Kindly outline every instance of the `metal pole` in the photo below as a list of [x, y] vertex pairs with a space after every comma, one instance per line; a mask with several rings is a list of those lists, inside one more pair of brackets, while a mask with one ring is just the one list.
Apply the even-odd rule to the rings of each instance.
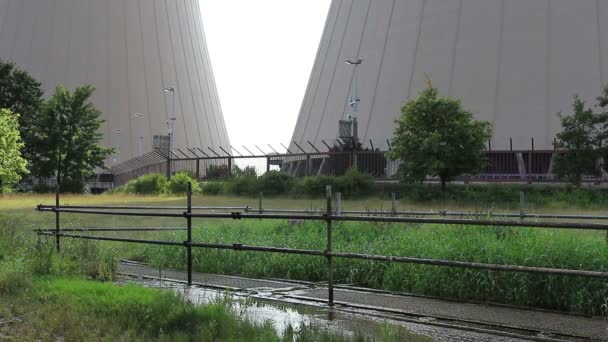
[[197, 159], [196, 162], [196, 174], [197, 180], [200, 180], [200, 159]]
[[520, 222], [522, 222], [523, 223], [525, 216], [524, 208], [525, 204], [525, 195], [523, 191], [520, 191]]
[[170, 138], [169, 140], [169, 144], [167, 156], [167, 162], [166, 177], [169, 181], [171, 177], [171, 155]]
[[336, 195], [336, 215], [341, 215], [342, 211], [341, 194], [341, 192], [337, 192]]
[[394, 217], [395, 216], [397, 211], [396, 204], [396, 192], [393, 192], [391, 193], [392, 199], [391, 213]]
[[259, 214], [262, 214], [264, 212], [263, 207], [263, 201], [264, 197], [263, 192], [260, 192], [259, 195], [259, 204], [258, 208]]
[[328, 270], [328, 302], [330, 306], [334, 306], [334, 300], [333, 277], [333, 258], [331, 254], [332, 250], [332, 222], [330, 218], [329, 218], [332, 214], [332, 194], [331, 185], [326, 185], [327, 212], [328, 217], [327, 220], [327, 245], [326, 254]]
[[[187, 267], [188, 277], [187, 282], [189, 286], [192, 285], [192, 248], [190, 244], [192, 243], [192, 217], [189, 215], [187, 215]], [[187, 200], [187, 213], [190, 214], [192, 213], [192, 186], [191, 182], [188, 183]]]
[[[59, 254], [60, 251], [60, 235], [59, 237], [60, 231], [60, 213], [57, 209], [55, 212], [56, 225], [55, 229], [56, 237], [56, 249]], [[60, 191], [59, 187], [59, 183], [57, 182], [56, 186], [55, 201], [55, 206], [58, 210], [60, 203], [60, 199], [59, 195]]]

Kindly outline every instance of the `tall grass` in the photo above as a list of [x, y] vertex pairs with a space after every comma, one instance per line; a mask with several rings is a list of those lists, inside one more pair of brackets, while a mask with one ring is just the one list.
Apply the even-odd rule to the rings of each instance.
[[[8, 214], [4, 211], [0, 216], [0, 323], [19, 317], [15, 324], [0, 324], [0, 339], [49, 341], [54, 340], [79, 341], [83, 340], [134, 341], [323, 341], [366, 341], [365, 335], [357, 334], [353, 337], [337, 332], [332, 332], [317, 326], [303, 326], [297, 329], [289, 328], [284, 336], [279, 336], [271, 323], [252, 323], [237, 310], [229, 297], [200, 307], [196, 306], [174, 292], [152, 289], [134, 285], [118, 286], [111, 283], [90, 280], [114, 280], [117, 258], [129, 248], [119, 249], [116, 244], [81, 240], [61, 239], [62, 252], [57, 255], [53, 238], [43, 237], [37, 240], [35, 234], [27, 228], [34, 228], [28, 219], [32, 214]], [[401, 341], [405, 335], [408, 339], [425, 340], [393, 325], [387, 325], [382, 332], [391, 337], [388, 341]]]
[[[525, 228], [505, 230], [500, 228], [486, 227], [351, 223], [337, 223], [334, 230], [334, 250], [342, 252], [355, 252], [385, 255], [410, 256], [476, 262], [604, 271], [608, 271], [608, 246], [602, 233], [574, 231], [529, 229]], [[454, 298], [515, 304], [597, 315], [608, 315], [608, 281], [595, 279], [479, 270], [433, 266], [336, 259], [334, 263], [335, 280], [344, 283], [354, 283], [375, 288]], [[265, 253], [194, 249], [195, 270], [212, 273], [237, 274], [259, 277], [280, 277], [312, 281], [327, 280], [325, 258], [318, 257]], [[311, 222], [291, 224], [287, 222], [258, 222], [248, 221], [244, 223], [229, 223], [199, 226], [194, 230], [194, 241], [234, 243], [322, 250], [326, 247], [326, 229], [323, 224]], [[185, 266], [185, 249], [156, 246], [146, 246], [132, 252], [132, 257], [163, 267], [181, 268]], [[165, 237], [178, 241], [184, 241], [183, 233], [173, 233]]]

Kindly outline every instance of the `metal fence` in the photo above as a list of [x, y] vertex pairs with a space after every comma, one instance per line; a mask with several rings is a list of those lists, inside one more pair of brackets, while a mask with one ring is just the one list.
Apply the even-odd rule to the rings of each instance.
[[[260, 200], [260, 208], [237, 207], [192, 207], [192, 194], [190, 185], [185, 207], [144, 206], [60, 206], [60, 196], [56, 194], [55, 205], [39, 205], [36, 209], [42, 212], [53, 212], [55, 216], [55, 229], [38, 229], [37, 234], [55, 237], [57, 251], [60, 252], [60, 238], [69, 238], [171, 246], [186, 248], [188, 284], [192, 285], [192, 248], [220, 249], [224, 250], [265, 252], [325, 257], [327, 261], [328, 295], [328, 303], [332, 306], [334, 302], [333, 291], [334, 284], [333, 259], [338, 258], [427, 265], [497, 271], [501, 271], [608, 279], [608, 272], [591, 270], [551, 268], [519, 265], [496, 264], [402, 256], [392, 256], [333, 251], [333, 231], [335, 222], [371, 222], [433, 224], [438, 224], [451, 226], [470, 225], [485, 227], [524, 227], [542, 229], [547, 228], [595, 230], [608, 232], [608, 224], [571, 222], [525, 222], [523, 214], [518, 215], [519, 221], [502, 219], [436, 218], [400, 216], [395, 212], [384, 215], [372, 215], [368, 212], [343, 211], [339, 202], [340, 196], [336, 194], [337, 203], [335, 207], [330, 185], [327, 186], [326, 207], [324, 211], [279, 209], [264, 209]], [[310, 220], [326, 222], [327, 237], [325, 246], [318, 250], [300, 249], [269, 246], [252, 246], [241, 243], [213, 243], [195, 242], [192, 238], [192, 220], [198, 218], [247, 220], [251, 219], [280, 220]], [[60, 213], [123, 216], [185, 218], [186, 228], [166, 228], [162, 227], [142, 228], [84, 228], [61, 229], [60, 220]], [[78, 232], [115, 231], [125, 232], [134, 231], [164, 231], [166, 230], [185, 230], [187, 234], [185, 241], [152, 240], [83, 234], [74, 234]], [[421, 216], [429, 214], [414, 213]]]
[[[323, 175], [340, 176], [350, 169], [355, 169], [379, 179], [393, 179], [397, 174], [401, 161], [388, 159], [385, 151], [321, 152], [304, 153], [232, 155], [223, 149], [221, 153], [214, 150], [190, 149], [183, 151], [178, 148], [177, 153], [171, 153], [170, 159], [165, 153], [154, 151], [112, 167], [115, 185], [121, 185], [144, 174], [157, 173], [170, 175], [185, 170], [198, 179], [215, 179], [233, 174], [237, 167], [236, 163], [258, 161], [255, 166], [268, 170], [275, 168], [296, 177]], [[523, 151], [484, 151], [486, 162], [479, 174], [457, 177], [459, 181], [500, 182], [555, 182], [559, 180], [552, 170], [557, 156], [562, 152], [554, 150]], [[585, 182], [602, 182], [606, 180], [606, 174], [598, 177], [592, 176], [584, 178]]]

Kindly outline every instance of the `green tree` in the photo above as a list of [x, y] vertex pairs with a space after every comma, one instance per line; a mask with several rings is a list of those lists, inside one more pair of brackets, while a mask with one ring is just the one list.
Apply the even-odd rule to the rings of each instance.
[[26, 160], [21, 155], [21, 151], [24, 145], [21, 140], [18, 126], [18, 115], [11, 112], [7, 109], [0, 109], [0, 192], [2, 192], [4, 184], [10, 184], [18, 182], [21, 178], [21, 175], [28, 172], [26, 168], [27, 164]]
[[76, 88], [74, 92], [70, 92], [66, 87], [58, 86], [55, 93], [42, 108], [37, 130], [37, 136], [40, 140], [35, 145], [35, 159], [32, 166], [32, 171], [36, 176], [43, 178], [55, 176], [60, 190], [64, 191], [70, 183], [78, 183], [84, 178], [94, 174], [94, 169], [98, 167], [104, 167], [104, 160], [113, 153], [113, 149], [100, 146], [102, 135], [98, 130], [103, 122], [100, 118], [100, 113], [89, 100], [94, 91], [94, 87], [88, 86]]
[[[560, 178], [565, 178], [570, 182], [579, 186], [584, 175], [596, 175], [600, 172], [596, 165], [597, 161], [601, 158], [604, 153], [601, 147], [603, 138], [606, 134], [605, 115], [599, 114], [595, 114], [592, 109], [586, 107], [585, 102], [581, 100], [578, 96], [575, 95], [573, 105], [573, 114], [569, 115], [558, 114], [560, 118], [562, 128], [561, 132], [557, 134], [557, 148], [564, 152], [556, 157], [555, 171]], [[602, 100], [598, 98], [600, 105]]]
[[464, 109], [460, 100], [440, 97], [438, 91], [428, 79], [426, 89], [420, 92], [418, 98], [408, 101], [401, 109], [401, 115], [396, 121], [396, 126], [391, 144], [392, 148], [388, 154], [388, 158], [402, 160], [399, 172], [402, 179], [409, 182], [423, 182], [426, 176], [439, 176], [443, 191], [447, 183], [455, 176], [479, 171], [483, 164], [484, 159], [482, 153], [488, 140], [491, 136], [492, 127], [489, 122], [475, 120], [472, 113]]
[[36, 141], [40, 141], [36, 137], [38, 118], [41, 107], [43, 103], [43, 92], [41, 89], [41, 84], [26, 72], [15, 67], [14, 64], [0, 60], [0, 108], [5, 108], [14, 113], [19, 114], [19, 126], [21, 138], [25, 144], [22, 152], [24, 157], [31, 163], [33, 156], [34, 145]]

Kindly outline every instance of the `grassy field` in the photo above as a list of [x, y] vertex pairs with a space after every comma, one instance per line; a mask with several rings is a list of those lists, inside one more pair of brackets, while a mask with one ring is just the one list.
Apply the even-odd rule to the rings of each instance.
[[[34, 204], [52, 202], [53, 196], [14, 196], [0, 197], [0, 339], [54, 341], [106, 340], [215, 341], [334, 341], [365, 340], [363, 332], [350, 336], [337, 332], [329, 332], [313, 325], [295, 329], [288, 329], [285, 336], [279, 336], [270, 324], [253, 323], [237, 312], [229, 299], [202, 306], [195, 306], [173, 292], [157, 290], [131, 285], [113, 285], [118, 258], [132, 254], [132, 245], [63, 239], [61, 255], [56, 253], [51, 239], [43, 238], [37, 239], [32, 229], [47, 225], [53, 220], [51, 215], [33, 212]], [[182, 199], [124, 196], [61, 196], [68, 204], [175, 204]], [[107, 217], [65, 216], [63, 220], [66, 226], [93, 225], [111, 226], [117, 224], [125, 226], [173, 224], [166, 222], [132, 220], [127, 222]], [[410, 336], [406, 330], [387, 324], [382, 333], [386, 341], [399, 341]]]
[[[489, 227], [340, 223], [335, 226], [334, 249], [338, 251], [435, 258], [480, 262], [608, 271], [608, 246], [605, 233], [586, 231], [543, 230], [522, 228], [500, 229]], [[596, 315], [608, 316], [608, 284], [604, 281], [581, 278], [535, 275], [359, 261], [335, 260], [336, 280], [376, 288], [455, 298], [525, 305]], [[53, 204], [53, 195], [13, 195], [0, 198], [0, 225], [4, 236], [0, 240], [0, 261], [3, 269], [13, 269], [13, 283], [18, 283], [15, 276], [23, 263], [35, 274], [62, 276], [77, 274], [99, 279], [111, 279], [115, 270], [115, 261], [119, 258], [130, 258], [145, 261], [161, 267], [185, 268], [185, 248], [131, 245], [118, 243], [62, 240], [63, 251], [60, 257], [52, 251], [53, 239], [41, 238], [37, 249], [33, 228], [54, 226], [54, 214], [33, 212], [33, 207], [40, 203]], [[323, 250], [325, 246], [325, 228], [323, 224], [310, 222], [302, 223], [195, 219], [194, 241], [234, 243]], [[268, 277], [279, 277], [315, 281], [326, 280], [325, 259], [316, 257], [194, 249], [195, 267], [198, 271]], [[184, 226], [185, 219], [170, 219], [61, 214], [62, 227]], [[81, 204], [184, 205], [184, 197], [148, 197], [128, 195], [74, 196], [62, 196], [62, 204]], [[500, 207], [491, 203], [460, 205], [450, 202], [419, 205], [412, 203], [399, 203], [399, 210], [443, 210], [500, 211], [517, 209], [517, 200]], [[219, 196], [199, 196], [194, 198], [194, 205], [209, 206], [258, 206], [258, 198]], [[323, 208], [326, 202], [322, 199], [267, 198], [264, 202], [264, 208]], [[389, 209], [391, 204], [386, 198], [344, 200], [343, 207], [347, 209]], [[528, 202], [529, 211], [586, 214], [604, 214], [602, 209], [540, 207]], [[18, 245], [20, 251], [47, 253], [37, 259], [26, 254], [8, 259], [1, 242], [12, 240], [10, 249]], [[184, 232], [172, 233], [133, 233], [128, 236], [184, 241]], [[26, 260], [20, 264], [11, 259]]]

